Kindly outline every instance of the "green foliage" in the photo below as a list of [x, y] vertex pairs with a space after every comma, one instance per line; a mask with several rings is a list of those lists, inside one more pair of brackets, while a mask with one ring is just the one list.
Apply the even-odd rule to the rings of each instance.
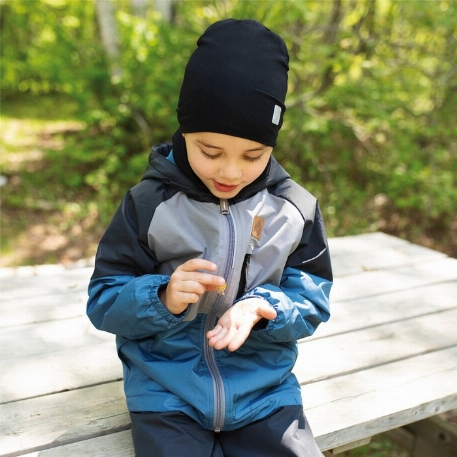
[[257, 19], [285, 38], [291, 55], [288, 109], [275, 154], [293, 176], [320, 198], [330, 236], [380, 229], [415, 240], [424, 235], [451, 239], [457, 198], [457, 136], [455, 126], [457, 99], [457, 37], [457, 3], [450, 1], [351, 0], [315, 1], [305, 0], [265, 1], [243, 0], [183, 1], [177, 3], [173, 23], [165, 22], [150, 6], [144, 16], [134, 16], [127, 1], [115, 0], [119, 55], [116, 62], [110, 61], [101, 43], [95, 3], [65, 0], [3, 1], [1, 34], [3, 69], [1, 87], [5, 104], [14, 103], [18, 94], [62, 94], [71, 98], [76, 108], [73, 114], [86, 126], [83, 131], [66, 137], [66, 149], [48, 154], [45, 178], [60, 177], [62, 187], [93, 192], [104, 221], [111, 214], [125, 190], [138, 181], [146, 164], [148, 150], [153, 144], [169, 140], [177, 126], [175, 110], [185, 64], [201, 32], [214, 21], [228, 17]]

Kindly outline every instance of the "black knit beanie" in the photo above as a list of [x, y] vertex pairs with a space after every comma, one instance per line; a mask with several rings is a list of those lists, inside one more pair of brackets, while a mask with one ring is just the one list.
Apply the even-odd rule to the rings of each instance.
[[286, 45], [280, 37], [256, 21], [228, 19], [212, 24], [197, 42], [198, 47], [191, 56], [187, 65], [181, 89], [177, 112], [180, 129], [183, 133], [198, 132], [210, 132], [226, 134], [252, 140], [268, 146], [275, 146], [279, 130], [282, 126], [287, 88], [287, 77], [289, 56]]

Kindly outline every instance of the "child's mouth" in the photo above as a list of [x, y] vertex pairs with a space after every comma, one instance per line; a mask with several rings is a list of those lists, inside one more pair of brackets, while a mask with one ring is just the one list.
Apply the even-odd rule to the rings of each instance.
[[231, 192], [237, 188], [239, 186], [237, 185], [228, 185], [214, 181], [215, 188], [219, 191], [222, 192]]

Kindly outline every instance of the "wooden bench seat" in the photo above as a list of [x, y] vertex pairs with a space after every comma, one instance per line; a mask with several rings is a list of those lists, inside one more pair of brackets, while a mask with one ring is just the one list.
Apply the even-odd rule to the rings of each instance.
[[[434, 416], [457, 407], [457, 260], [384, 234], [376, 234], [330, 239], [336, 284], [332, 293], [332, 319], [320, 327], [314, 336], [299, 343], [299, 356], [295, 370], [301, 384], [306, 414], [322, 451], [355, 446], [374, 435]], [[2, 314], [0, 391], [1, 395], [0, 454], [4, 456], [76, 457], [85, 456], [133, 457], [130, 433], [130, 424], [122, 388], [122, 373], [112, 335], [95, 330], [85, 316], [86, 288], [92, 269], [91, 265], [70, 269], [59, 267], [22, 268], [0, 271]]]

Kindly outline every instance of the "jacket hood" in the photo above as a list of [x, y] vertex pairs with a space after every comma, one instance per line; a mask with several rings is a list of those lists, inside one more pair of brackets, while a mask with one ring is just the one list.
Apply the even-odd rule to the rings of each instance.
[[[149, 163], [141, 180], [151, 179], [160, 181], [174, 189], [185, 193], [191, 198], [202, 201], [218, 203], [220, 199], [213, 195], [194, 173], [190, 176], [183, 173], [179, 167], [167, 158], [170, 153], [173, 149], [173, 143], [164, 143], [153, 147], [149, 156]], [[259, 178], [252, 183], [241, 190], [230, 202], [235, 203], [249, 198], [261, 190], [267, 188], [272, 187], [290, 178], [290, 176], [272, 155], [264, 173]]]

